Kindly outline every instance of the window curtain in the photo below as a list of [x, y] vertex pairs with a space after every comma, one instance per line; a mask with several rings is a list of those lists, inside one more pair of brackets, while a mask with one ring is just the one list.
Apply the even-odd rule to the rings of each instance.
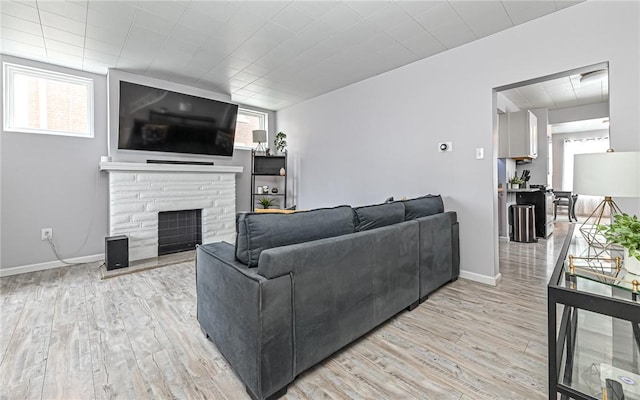
[[[563, 168], [562, 183], [562, 191], [573, 191], [574, 157], [576, 154], [597, 153], [605, 153], [609, 147], [609, 138], [608, 137], [602, 137], [579, 139], [568, 139], [564, 140]], [[576, 214], [583, 215], [589, 215], [604, 198], [601, 196], [595, 196], [579, 195], [575, 208]]]

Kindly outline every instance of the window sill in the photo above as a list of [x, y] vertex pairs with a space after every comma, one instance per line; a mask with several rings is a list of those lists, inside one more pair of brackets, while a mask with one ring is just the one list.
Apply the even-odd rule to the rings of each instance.
[[240, 145], [234, 145], [234, 149], [237, 150], [247, 150], [249, 151], [254, 149], [256, 148], [248, 146]]
[[26, 129], [20, 128], [4, 127], [3, 132], [22, 133], [34, 134], [45, 135], [62, 136], [83, 138], [90, 139], [94, 139], [94, 132], [84, 133], [80, 133], [61, 131], [48, 130], [36, 129]]

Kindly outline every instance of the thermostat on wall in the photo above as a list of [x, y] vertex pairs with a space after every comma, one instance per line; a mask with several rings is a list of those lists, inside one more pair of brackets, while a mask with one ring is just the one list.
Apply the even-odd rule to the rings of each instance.
[[451, 152], [452, 150], [452, 142], [440, 142], [442, 143], [438, 143], [438, 151], [441, 152]]

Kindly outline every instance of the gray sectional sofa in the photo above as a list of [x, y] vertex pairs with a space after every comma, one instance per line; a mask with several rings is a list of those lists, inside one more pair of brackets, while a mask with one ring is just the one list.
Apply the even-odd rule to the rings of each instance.
[[197, 317], [204, 332], [216, 345], [245, 385], [250, 396], [256, 399], [275, 398], [284, 394], [288, 385], [301, 373], [406, 308], [412, 309], [439, 287], [457, 278], [459, 271], [459, 236], [456, 212], [445, 212], [441, 196], [426, 196], [415, 199], [357, 208], [346, 206], [285, 214], [239, 213], [237, 217], [237, 237], [235, 246], [224, 242], [200, 245], [196, 253]]

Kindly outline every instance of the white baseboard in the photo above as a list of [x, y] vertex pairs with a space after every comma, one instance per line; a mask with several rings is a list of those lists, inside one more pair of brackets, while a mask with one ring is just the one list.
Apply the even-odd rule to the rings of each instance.
[[[0, 277], [2, 277], [20, 274], [57, 268], [67, 266], [67, 265], [59, 261], [53, 261], [49, 262], [27, 265], [0, 269]], [[104, 254], [98, 254], [68, 259], [64, 261], [71, 263], [86, 263], [104, 260]]]
[[484, 284], [495, 286], [498, 284], [502, 276], [499, 272], [495, 277], [488, 276], [466, 271], [461, 270], [459, 276], [460, 278], [469, 280]]

